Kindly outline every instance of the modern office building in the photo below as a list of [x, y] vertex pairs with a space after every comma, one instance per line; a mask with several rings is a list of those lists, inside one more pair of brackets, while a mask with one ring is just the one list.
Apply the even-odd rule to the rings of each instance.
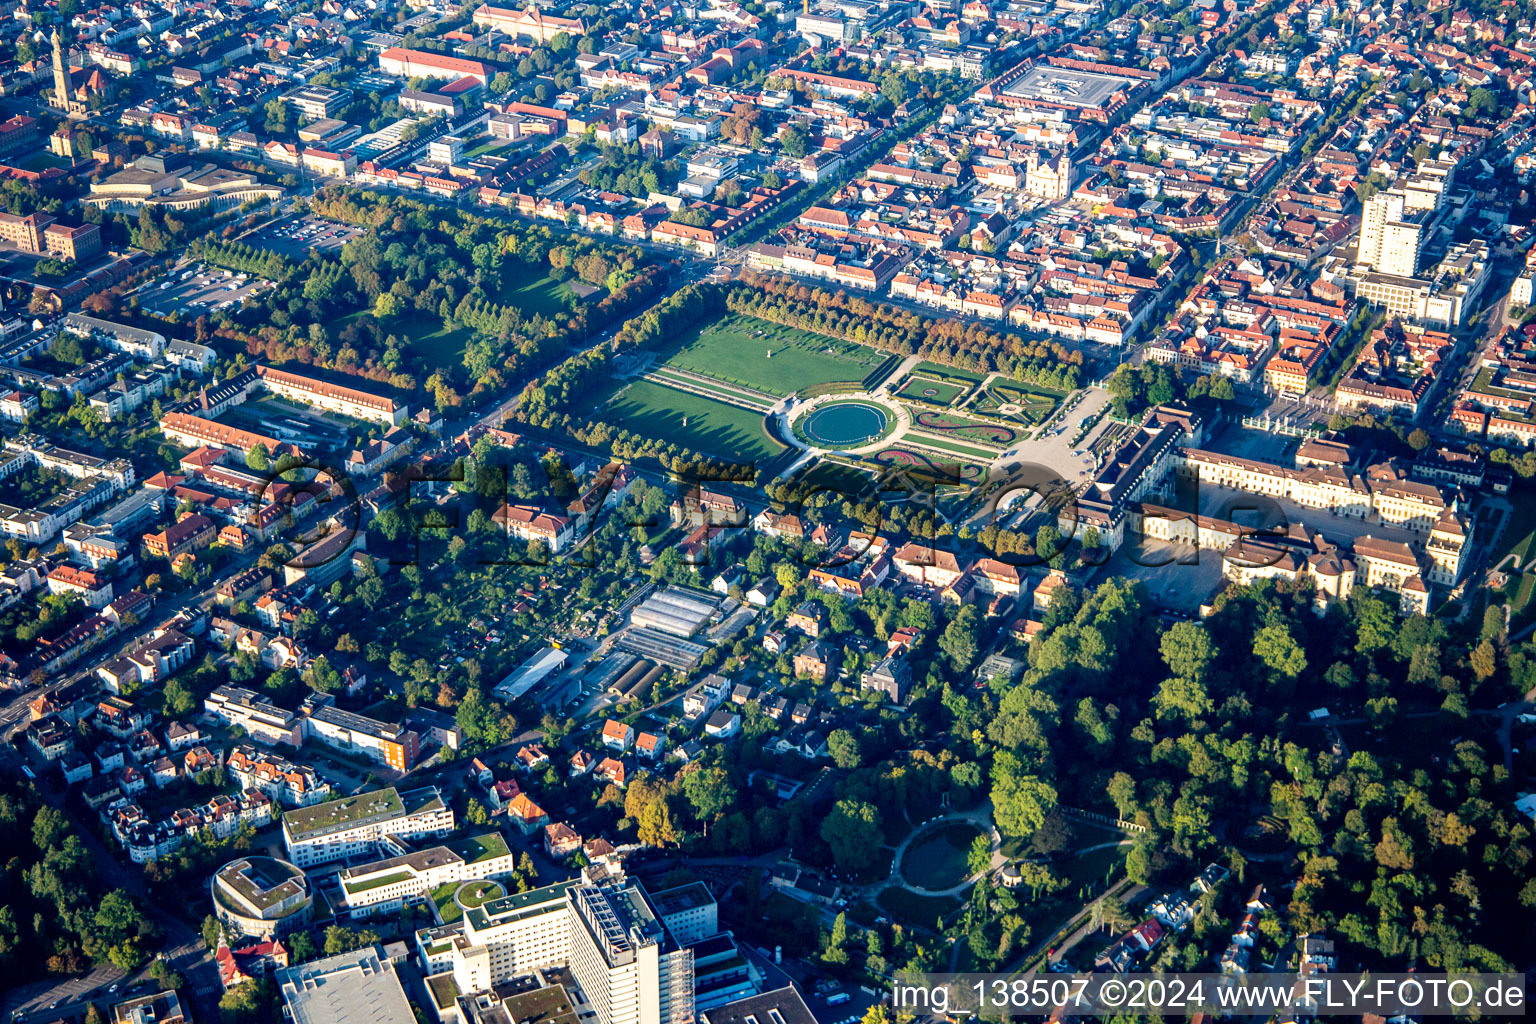
[[288, 811], [283, 816], [283, 837], [286, 850], [294, 863], [304, 868], [357, 856], [370, 856], [378, 853], [386, 837], [409, 839], [444, 836], [454, 828], [455, 815], [436, 788], [431, 786], [403, 792], [387, 788]]
[[307, 118], [317, 120], [333, 117], [351, 102], [352, 94], [350, 90], [320, 86], [302, 85], [283, 94], [282, 99]]
[[405, 903], [425, 897], [443, 885], [483, 879], [494, 879], [511, 874], [516, 868], [516, 858], [501, 834], [494, 832], [441, 845], [407, 852], [345, 869], [338, 876], [342, 906], [355, 918], [398, 909]]
[[211, 894], [215, 915], [229, 934], [265, 941], [280, 937], [309, 924], [312, 916], [312, 900], [307, 879], [303, 871], [288, 861], [270, 857], [250, 856], [231, 862], [215, 873], [211, 881]]

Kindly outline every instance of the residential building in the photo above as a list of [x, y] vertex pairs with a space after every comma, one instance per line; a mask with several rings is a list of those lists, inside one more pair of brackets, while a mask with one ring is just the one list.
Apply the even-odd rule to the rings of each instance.
[[302, 743], [304, 732], [304, 721], [297, 713], [281, 708], [267, 695], [241, 687], [227, 685], [218, 687], [204, 700], [204, 711], [231, 726], [239, 726], [254, 739], [266, 744], [283, 743], [296, 747]]
[[326, 801], [331, 797], [333, 787], [310, 766], [297, 764], [275, 753], [260, 751], [251, 744], [239, 744], [229, 751], [225, 764], [230, 775], [242, 789], [253, 789], [263, 793], [279, 804], [289, 807], [302, 807]]
[[420, 753], [419, 734], [398, 723], [385, 722], [327, 705], [311, 711], [306, 720], [307, 736], [316, 741], [339, 750], [357, 752], [403, 773], [414, 765]]

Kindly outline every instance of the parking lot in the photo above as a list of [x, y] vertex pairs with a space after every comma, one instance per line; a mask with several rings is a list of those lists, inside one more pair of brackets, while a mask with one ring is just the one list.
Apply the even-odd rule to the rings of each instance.
[[181, 268], [141, 288], [137, 293], [142, 307], [153, 315], [164, 316], [177, 311], [185, 318], [194, 318], [215, 309], [235, 309], [249, 296], [271, 285], [268, 281], [239, 273], [196, 264]]
[[348, 240], [362, 233], [360, 229], [319, 219], [312, 216], [305, 217], [270, 226], [247, 238], [250, 243], [268, 248], [290, 257], [301, 258], [311, 248], [324, 252], [339, 251]]

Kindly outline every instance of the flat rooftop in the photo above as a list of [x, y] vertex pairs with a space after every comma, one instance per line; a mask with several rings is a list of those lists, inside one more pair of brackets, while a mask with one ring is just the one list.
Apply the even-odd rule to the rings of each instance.
[[248, 857], [227, 865], [218, 872], [218, 879], [260, 909], [264, 910], [306, 889], [305, 876], [295, 867], [268, 857]]
[[579, 1018], [563, 986], [556, 984], [503, 998], [503, 1007], [509, 1014], [511, 1020], [524, 1024], [577, 1024]]
[[504, 837], [498, 831], [471, 837], [444, 844], [451, 850], [463, 859], [466, 864], [474, 864], [509, 855], [510, 849]]
[[1118, 91], [1132, 84], [1132, 79], [1090, 72], [1041, 65], [1033, 68], [1002, 90], [1006, 95], [1088, 109], [1102, 108]]
[[286, 1006], [286, 1016], [296, 1024], [415, 1024], [415, 1018], [392, 964], [381, 958], [374, 946], [293, 967], [280, 969], [275, 976]]
[[695, 882], [650, 894], [650, 898], [658, 913], [665, 916], [694, 909], [714, 903], [715, 899], [706, 885], [702, 882]]
[[431, 785], [402, 793], [392, 787], [341, 798], [324, 803], [285, 812], [283, 818], [286, 829], [297, 840], [440, 809], [445, 806], [437, 789]]
[[507, 895], [466, 911], [465, 918], [473, 929], [483, 929], [493, 921], [500, 923], [530, 911], [541, 913], [547, 912], [547, 905], [553, 901], [563, 902], [568, 890], [582, 882], [579, 877], [520, 893]]
[[294, 809], [284, 812], [284, 824], [290, 834], [297, 838], [354, 827], [376, 821], [390, 820], [405, 815], [404, 805], [397, 790], [392, 787], [353, 796], [345, 797], [308, 807]]

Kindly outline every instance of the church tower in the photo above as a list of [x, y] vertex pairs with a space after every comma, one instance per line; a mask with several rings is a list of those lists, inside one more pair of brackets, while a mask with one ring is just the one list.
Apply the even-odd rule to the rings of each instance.
[[56, 24], [52, 37], [54, 90], [53, 105], [60, 109], [69, 110], [73, 95], [70, 70], [63, 48], [63, 38], [59, 28]]

